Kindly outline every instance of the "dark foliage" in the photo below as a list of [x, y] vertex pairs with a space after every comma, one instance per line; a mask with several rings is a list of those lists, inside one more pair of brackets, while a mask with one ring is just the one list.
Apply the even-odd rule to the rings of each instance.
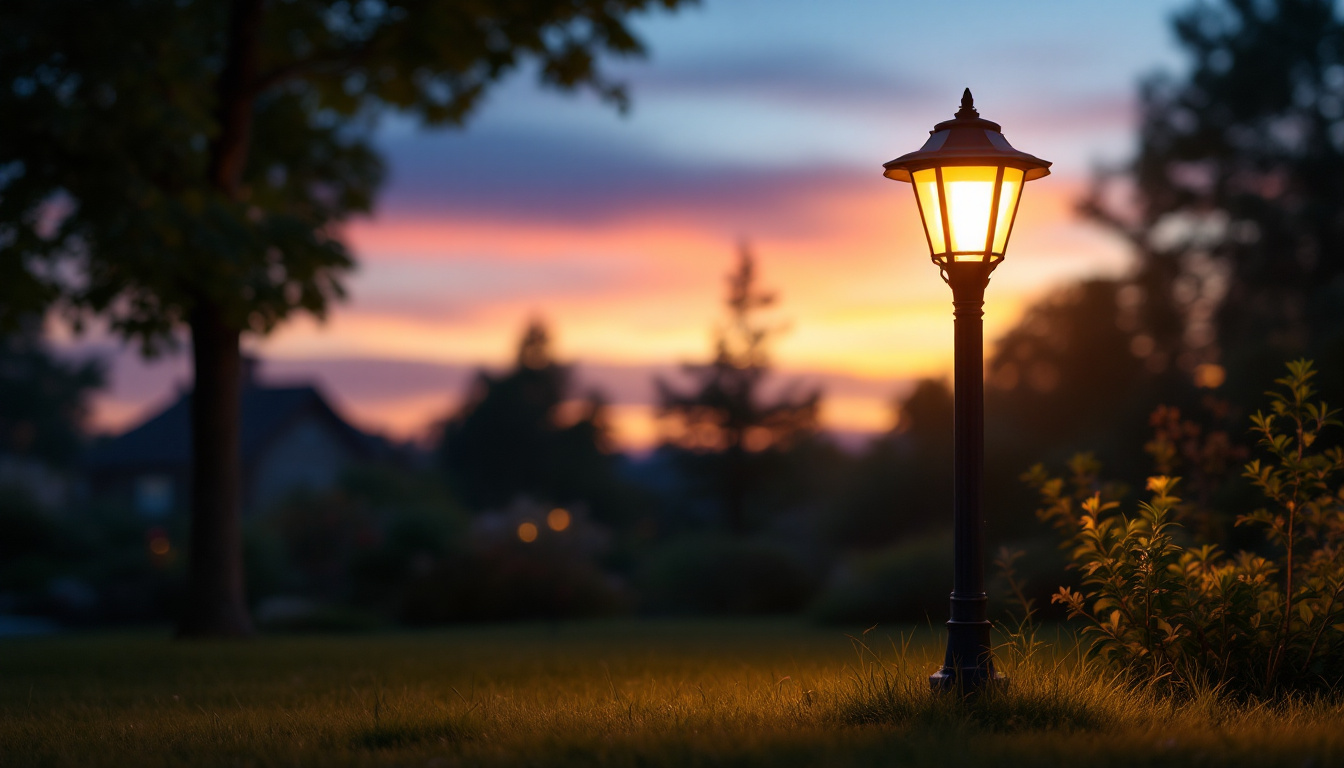
[[612, 453], [601, 395], [592, 392], [580, 399], [573, 390], [572, 369], [553, 360], [547, 329], [539, 322], [533, 322], [522, 337], [514, 368], [501, 376], [481, 371], [461, 410], [444, 424], [437, 455], [456, 492], [469, 507], [476, 510], [498, 508], [523, 495], [547, 503], [570, 505], [580, 502], [590, 505], [597, 519], [609, 524], [619, 524], [631, 514], [631, 492], [620, 476], [617, 456]]
[[[1140, 256], [1141, 324], [1160, 358], [1188, 372], [1200, 364], [1222, 363], [1231, 382], [1253, 382], [1273, 373], [1280, 359], [1303, 353], [1319, 357], [1324, 381], [1344, 381], [1344, 20], [1331, 0], [1225, 0], [1217, 3], [1198, 3], [1176, 16], [1173, 29], [1192, 66], [1187, 75], [1156, 75], [1142, 83], [1139, 152], [1132, 165], [1101, 179], [1083, 210], [1128, 237]], [[1117, 204], [1114, 181], [1132, 187], [1133, 203]], [[1232, 399], [1248, 401], [1254, 391], [1239, 391]]]
[[889, 433], [873, 441], [862, 455], [856, 459], [852, 474], [843, 491], [841, 510], [826, 523], [832, 542], [844, 549], [870, 549], [883, 547], [899, 539], [951, 525], [953, 399], [947, 382], [925, 378], [918, 382], [910, 394], [896, 406], [896, 427]]
[[788, 450], [816, 433], [820, 390], [802, 391], [794, 384], [769, 402], [761, 391], [770, 369], [768, 343], [781, 329], [759, 322], [757, 313], [774, 305], [776, 296], [758, 286], [755, 259], [745, 244], [740, 251], [737, 267], [728, 277], [727, 322], [716, 329], [714, 358], [708, 363], [683, 365], [683, 370], [694, 382], [687, 392], [664, 380], [658, 380], [660, 416], [669, 429], [667, 444], [691, 455], [684, 464], [714, 488], [727, 529], [735, 535], [745, 535], [755, 522], [748, 517], [748, 499], [760, 480], [759, 454]]
[[67, 466], [75, 460], [86, 439], [85, 429], [90, 395], [104, 383], [102, 369], [99, 363], [70, 364], [53, 357], [41, 341], [39, 330], [33, 322], [24, 322], [20, 329], [0, 337], [0, 454], [15, 458], [37, 460], [54, 466]]
[[595, 63], [603, 55], [637, 55], [643, 48], [626, 23], [629, 14], [654, 7], [675, 8], [682, 0], [536, 0], [496, 3], [395, 0], [378, 3], [155, 0], [14, 0], [0, 11], [0, 219], [0, 324], [61, 295], [78, 320], [96, 312], [151, 354], [190, 326], [195, 373], [191, 592], [181, 629], [188, 635], [241, 635], [251, 630], [244, 604], [239, 518], [238, 410], [241, 333], [268, 331], [295, 312], [320, 315], [342, 294], [341, 280], [353, 263], [336, 225], [369, 209], [383, 169], [368, 140], [374, 117], [384, 110], [407, 112], [427, 124], [462, 125], [490, 86], [528, 60], [537, 62], [542, 83], [564, 89], [587, 86], [622, 107], [625, 93], [602, 76]]
[[415, 575], [460, 554], [465, 548], [465, 518], [438, 478], [400, 469], [368, 467], [347, 472], [335, 489], [325, 493], [299, 492], [254, 522], [249, 531], [251, 596], [253, 602], [271, 595], [296, 595], [323, 605], [349, 604], [392, 617], [404, 586]]
[[162, 620], [172, 615], [180, 600], [182, 530], [174, 526], [150, 525], [127, 509], [95, 503], [75, 504], [56, 512], [36, 502], [19, 488], [2, 487], [0, 495], [0, 561], [0, 605], [5, 613], [41, 616], [71, 625], [119, 624]]
[[815, 579], [797, 552], [778, 544], [708, 536], [691, 536], [672, 540], [652, 555], [638, 576], [646, 611], [662, 614], [757, 615], [799, 612], [807, 603], [815, 588]]
[[631, 599], [622, 583], [599, 567], [600, 556], [609, 544], [608, 530], [588, 519], [580, 510], [568, 511], [563, 527], [553, 525], [547, 508], [521, 502], [506, 510], [476, 517], [467, 546], [458, 554], [417, 572], [407, 583], [399, 608], [398, 619], [411, 625], [468, 622], [585, 618], [624, 612], [630, 608]]

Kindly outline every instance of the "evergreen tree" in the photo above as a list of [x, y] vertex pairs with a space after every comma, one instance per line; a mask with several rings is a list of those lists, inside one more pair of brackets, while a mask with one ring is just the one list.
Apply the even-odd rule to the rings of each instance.
[[661, 416], [672, 429], [666, 438], [669, 445], [694, 454], [709, 454], [717, 459], [707, 471], [717, 476], [718, 493], [729, 532], [741, 536], [749, 531], [747, 500], [754, 480], [752, 453], [790, 448], [800, 440], [815, 433], [821, 394], [819, 390], [802, 391], [795, 383], [773, 401], [766, 401], [761, 390], [770, 370], [768, 343], [781, 329], [758, 322], [756, 314], [775, 305], [776, 295], [758, 286], [755, 259], [746, 245], [740, 249], [737, 268], [728, 275], [727, 322], [716, 329], [714, 358], [708, 363], [683, 365], [684, 373], [695, 382], [686, 392], [666, 380], [657, 379]]
[[464, 405], [444, 426], [438, 450], [439, 461], [465, 503], [473, 509], [500, 508], [522, 495], [540, 502], [568, 505], [581, 502], [590, 505], [596, 518], [608, 523], [620, 523], [624, 513], [624, 486], [617, 473], [617, 457], [613, 454], [601, 396], [593, 392], [581, 398], [574, 393], [572, 370], [554, 360], [546, 327], [535, 320], [527, 329], [520, 343], [514, 368], [500, 376], [481, 371]]

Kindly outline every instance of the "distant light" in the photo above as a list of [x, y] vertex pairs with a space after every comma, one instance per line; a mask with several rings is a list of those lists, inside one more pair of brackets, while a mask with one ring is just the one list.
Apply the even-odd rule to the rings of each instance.
[[1226, 371], [1222, 366], [1215, 364], [1201, 364], [1196, 367], [1194, 373], [1194, 381], [1197, 387], [1213, 389], [1220, 387], [1226, 381]]
[[1145, 335], [1138, 335], [1133, 337], [1130, 343], [1130, 351], [1136, 357], [1142, 359], [1146, 359], [1155, 351], [1156, 345], [1155, 341], [1151, 336]]
[[565, 508], [555, 508], [548, 513], [547, 518], [547, 524], [550, 529], [554, 531], [562, 531], [568, 528], [571, 522], [571, 515]]
[[538, 535], [538, 528], [533, 522], [524, 522], [517, 527], [517, 534], [519, 539], [525, 543], [530, 543], [536, 540]]
[[160, 557], [167, 555], [171, 549], [170, 541], [165, 536], [159, 535], [151, 538], [148, 545], [151, 553]]

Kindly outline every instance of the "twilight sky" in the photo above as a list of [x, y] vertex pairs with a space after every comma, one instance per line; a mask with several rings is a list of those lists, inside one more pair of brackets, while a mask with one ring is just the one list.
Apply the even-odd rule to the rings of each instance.
[[[1153, 70], [1181, 68], [1167, 19], [1185, 0], [944, 0], [934, 3], [861, 0], [705, 0], [698, 8], [637, 21], [651, 56], [608, 66], [632, 87], [634, 109], [624, 118], [592, 97], [541, 91], [526, 71], [505, 82], [464, 131], [427, 132], [402, 119], [386, 118], [377, 136], [390, 170], [375, 216], [347, 228], [361, 267], [348, 283], [351, 296], [324, 325], [299, 319], [249, 347], [264, 358], [263, 377], [277, 381], [315, 380], [354, 423], [399, 437], [415, 437], [452, 408], [475, 367], [507, 365], [529, 316], [548, 320], [561, 358], [577, 363], [581, 381], [608, 393], [619, 441], [637, 449], [655, 441], [650, 375], [706, 356], [737, 243], [749, 241], [790, 329], [776, 344], [775, 361], [784, 374], [825, 384], [824, 423], [838, 432], [867, 433], [890, 427], [892, 399], [915, 377], [951, 372], [951, 296], [930, 263], [909, 186], [882, 179], [880, 163], [919, 147], [933, 124], [953, 116], [963, 87], [970, 86], [982, 116], [1000, 123], [1013, 146], [1055, 162], [1053, 175], [1026, 187], [1006, 263], [997, 271], [986, 300], [988, 348], [1033, 298], [1075, 277], [1124, 271], [1129, 261], [1123, 245], [1071, 213], [1093, 166], [1122, 159], [1131, 151], [1137, 80]], [[121, 429], [162, 406], [189, 377], [185, 354], [147, 364], [103, 337], [65, 342], [72, 351], [102, 353], [112, 361], [110, 390], [97, 401], [95, 421], [103, 429]]]

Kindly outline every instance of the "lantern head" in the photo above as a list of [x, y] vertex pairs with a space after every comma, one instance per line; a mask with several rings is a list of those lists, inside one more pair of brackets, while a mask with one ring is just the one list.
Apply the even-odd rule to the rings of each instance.
[[1012, 148], [1001, 132], [999, 124], [980, 118], [968, 88], [953, 119], [937, 124], [922, 148], [884, 164], [886, 178], [912, 183], [933, 260], [946, 274], [949, 266], [961, 262], [977, 262], [991, 269], [1004, 257], [1024, 182], [1047, 176], [1051, 163]]

